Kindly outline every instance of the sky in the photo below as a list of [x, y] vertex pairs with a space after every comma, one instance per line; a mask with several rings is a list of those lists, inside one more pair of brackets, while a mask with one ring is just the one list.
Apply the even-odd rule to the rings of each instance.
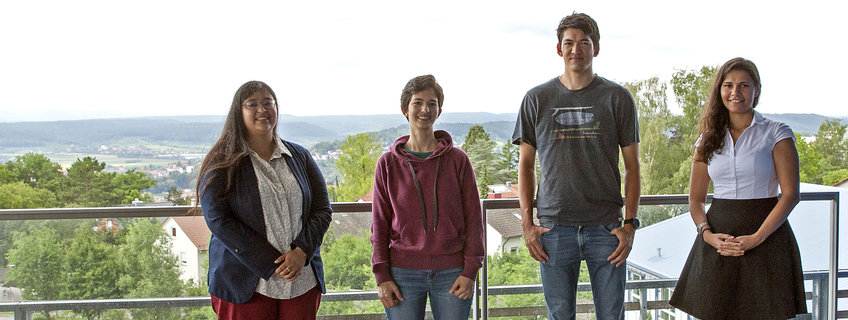
[[[331, 115], [400, 114], [399, 99], [401, 89], [411, 77], [433, 73], [445, 90], [444, 112], [516, 113], [526, 91], [564, 72], [562, 60], [556, 53], [556, 28], [560, 19], [573, 12], [586, 12], [600, 24], [599, 55], [593, 60], [594, 73], [616, 82], [637, 81], [656, 76], [667, 82], [674, 71], [721, 64], [740, 55], [757, 63], [763, 83], [758, 111], [766, 113], [814, 113], [830, 116], [848, 117], [848, 103], [837, 94], [845, 87], [839, 83], [848, 73], [843, 36], [848, 27], [844, 14], [848, 2], [825, 0], [795, 2], [773, 1], [497, 1], [336, 1], [157, 1], [27, 1], [0, 1], [0, 122], [69, 120], [97, 118], [186, 115], [226, 115], [236, 89], [247, 80], [263, 80], [276, 91], [281, 113], [298, 116]], [[672, 111], [679, 111], [671, 100]]]

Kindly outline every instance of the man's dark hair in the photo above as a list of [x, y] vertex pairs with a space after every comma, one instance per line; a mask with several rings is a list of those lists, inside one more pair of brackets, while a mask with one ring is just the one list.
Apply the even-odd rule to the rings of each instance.
[[574, 12], [570, 15], [565, 17], [561, 20], [557, 30], [557, 34], [559, 43], [562, 43], [563, 35], [564, 31], [568, 28], [574, 28], [582, 30], [593, 42], [594, 47], [598, 47], [600, 37], [597, 23], [588, 14]]

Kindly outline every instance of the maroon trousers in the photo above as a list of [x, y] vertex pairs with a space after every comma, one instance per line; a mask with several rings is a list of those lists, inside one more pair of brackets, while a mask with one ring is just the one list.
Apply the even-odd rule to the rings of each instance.
[[320, 303], [321, 295], [320, 287], [316, 286], [308, 291], [304, 294], [290, 299], [276, 299], [268, 297], [259, 293], [254, 293], [253, 297], [247, 302], [242, 304], [236, 304], [228, 302], [211, 295], [211, 302], [213, 309], [218, 316], [218, 320], [289, 320], [293, 319], [304, 320], [315, 320]]

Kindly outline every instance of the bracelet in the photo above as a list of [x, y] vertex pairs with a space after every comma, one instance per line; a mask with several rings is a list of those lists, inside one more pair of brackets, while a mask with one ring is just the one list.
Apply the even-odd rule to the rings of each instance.
[[701, 222], [703, 223], [699, 223], [696, 227], [696, 230], [699, 236], [700, 235], [701, 235], [705, 229], [706, 226], [706, 229], [711, 229], [711, 228], [708, 223], [709, 222]]

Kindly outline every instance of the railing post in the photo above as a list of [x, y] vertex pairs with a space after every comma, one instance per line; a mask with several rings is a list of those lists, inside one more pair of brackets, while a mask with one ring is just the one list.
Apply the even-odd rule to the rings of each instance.
[[472, 295], [472, 320], [479, 320], [480, 303], [479, 299], [480, 297], [479, 293], [480, 277], [479, 272], [474, 282], [474, 289]]
[[828, 278], [822, 277], [823, 278], [814, 279], [813, 282], [812, 294], [813, 294], [811, 314], [817, 319], [822, 320], [827, 319], [828, 310], [827, 306], [828, 300]]
[[14, 312], [14, 319], [17, 320], [31, 320], [31, 316], [30, 312], [21, 307], [17, 307]]
[[838, 258], [839, 220], [839, 195], [838, 192], [835, 199], [831, 200], [831, 217], [830, 221], [831, 225], [830, 236], [830, 245], [828, 281], [828, 305], [828, 317], [821, 319], [836, 319], [837, 309], [837, 287], [838, 279], [837, 272], [839, 259]]
[[488, 267], [487, 228], [488, 224], [487, 219], [487, 207], [485, 199], [481, 199], [481, 207], [483, 227], [483, 237], [484, 241], [483, 245], [484, 251], [484, 255], [481, 280], [481, 294], [480, 296], [482, 308], [479, 309], [475, 307], [475, 316], [474, 320], [479, 320], [475, 317], [478, 311], [480, 314], [480, 319], [484, 320], [488, 320]]
[[647, 306], [647, 288], [641, 288], [639, 289], [640, 295], [640, 317], [642, 320], [646, 320], [648, 319]]

